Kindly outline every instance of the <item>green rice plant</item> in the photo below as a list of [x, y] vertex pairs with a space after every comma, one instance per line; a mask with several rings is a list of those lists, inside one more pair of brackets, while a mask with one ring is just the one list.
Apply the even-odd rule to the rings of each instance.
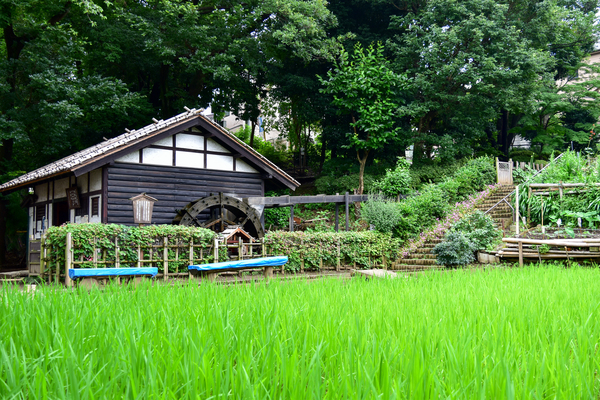
[[141, 399], [274, 399], [328, 399], [553, 398], [597, 398], [600, 393], [600, 299], [600, 270], [545, 264], [516, 269], [465, 270], [378, 281], [352, 280], [272, 281], [267, 284], [224, 286], [210, 283], [170, 285], [108, 286], [103, 290], [66, 290], [61, 287], [43, 287], [32, 293], [7, 285], [0, 290], [0, 399], [97, 399], [112, 398]]

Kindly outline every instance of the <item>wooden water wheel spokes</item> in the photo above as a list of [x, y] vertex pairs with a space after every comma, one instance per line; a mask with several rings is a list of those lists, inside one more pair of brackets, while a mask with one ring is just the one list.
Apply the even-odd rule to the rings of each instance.
[[[213, 229], [218, 232], [224, 231], [227, 225], [238, 225], [247, 232], [253, 236], [259, 238], [264, 236], [264, 230], [260, 221], [260, 216], [257, 211], [246, 203], [234, 197], [226, 195], [222, 193], [218, 193], [195, 201], [188, 204], [184, 209], [180, 210], [179, 215], [175, 218], [174, 223], [179, 225], [196, 226]], [[211, 216], [202, 218], [201, 214], [209, 210]], [[232, 221], [231, 216], [234, 217]]]

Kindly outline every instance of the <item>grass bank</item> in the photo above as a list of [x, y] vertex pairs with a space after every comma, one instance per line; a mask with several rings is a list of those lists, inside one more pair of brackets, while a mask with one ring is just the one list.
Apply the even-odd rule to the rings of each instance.
[[308, 282], [289, 282], [225, 287], [213, 284], [175, 288], [157, 285], [138, 289], [110, 286], [104, 292], [69, 291], [44, 288], [31, 295], [12, 288], [2, 288], [0, 303], [0, 397], [5, 398], [290, 398], [440, 398], [590, 398], [599, 396], [600, 382], [597, 374], [600, 367], [600, 271], [596, 269], [564, 269], [555, 265], [520, 269], [425, 274], [415, 278], [368, 282], [328, 280]]

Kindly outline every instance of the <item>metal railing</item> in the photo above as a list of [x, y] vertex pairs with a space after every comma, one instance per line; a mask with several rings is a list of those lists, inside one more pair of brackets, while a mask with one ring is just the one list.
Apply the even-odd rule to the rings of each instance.
[[[513, 195], [514, 194], [515, 194], [516, 189], [515, 189], [499, 201], [485, 212], [484, 214], [488, 214], [489, 213], [503, 202], [505, 202], [510, 208], [512, 210], [513, 218], [514, 220], [515, 212], [514, 208], [507, 199]], [[524, 182], [522, 183], [526, 183], [537, 176], [541, 173], [548, 167], [558, 160], [561, 159], [564, 154], [565, 153], [562, 153], [533, 175]]]

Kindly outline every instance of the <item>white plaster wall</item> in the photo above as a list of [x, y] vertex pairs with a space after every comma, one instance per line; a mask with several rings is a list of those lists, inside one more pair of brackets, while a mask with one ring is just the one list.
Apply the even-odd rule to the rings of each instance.
[[172, 147], [173, 145], [173, 137], [171, 136], [164, 138], [152, 143], [152, 144], [157, 145], [169, 147]]
[[102, 171], [101, 169], [97, 169], [90, 172], [90, 191], [94, 191], [103, 189], [102, 188]]
[[200, 136], [193, 135], [187, 134], [176, 134], [176, 147], [179, 148], [202, 150], [204, 149], [204, 138]]
[[176, 151], [176, 166], [180, 167], [199, 168], [204, 168], [204, 156], [203, 154], [181, 151]]
[[241, 172], [245, 172], [254, 173], [258, 172], [257, 170], [244, 161], [240, 159], [236, 159], [236, 171]]
[[66, 198], [66, 189], [70, 187], [70, 182], [69, 178], [64, 178], [62, 179], [56, 180], [54, 183], [54, 191], [55, 189], [54, 197], [55, 199], [62, 198]]
[[130, 153], [115, 160], [118, 162], [131, 163], [139, 163], [139, 151], [135, 151]]
[[48, 185], [49, 184], [45, 183], [44, 184], [36, 185], [34, 189], [34, 193], [38, 196], [38, 202], [44, 201], [48, 200]]
[[170, 150], [149, 148], [144, 148], [143, 151], [143, 159], [142, 157], [143, 164], [148, 164], [159, 165], [172, 166], [172, 151]]
[[229, 171], [233, 171], [233, 156], [211, 155], [210, 153], [207, 157], [207, 168], [209, 169]]
[[229, 151], [224, 147], [218, 143], [214, 140], [210, 138], [207, 141], [207, 150], [212, 151], [226, 152], [229, 153]]

